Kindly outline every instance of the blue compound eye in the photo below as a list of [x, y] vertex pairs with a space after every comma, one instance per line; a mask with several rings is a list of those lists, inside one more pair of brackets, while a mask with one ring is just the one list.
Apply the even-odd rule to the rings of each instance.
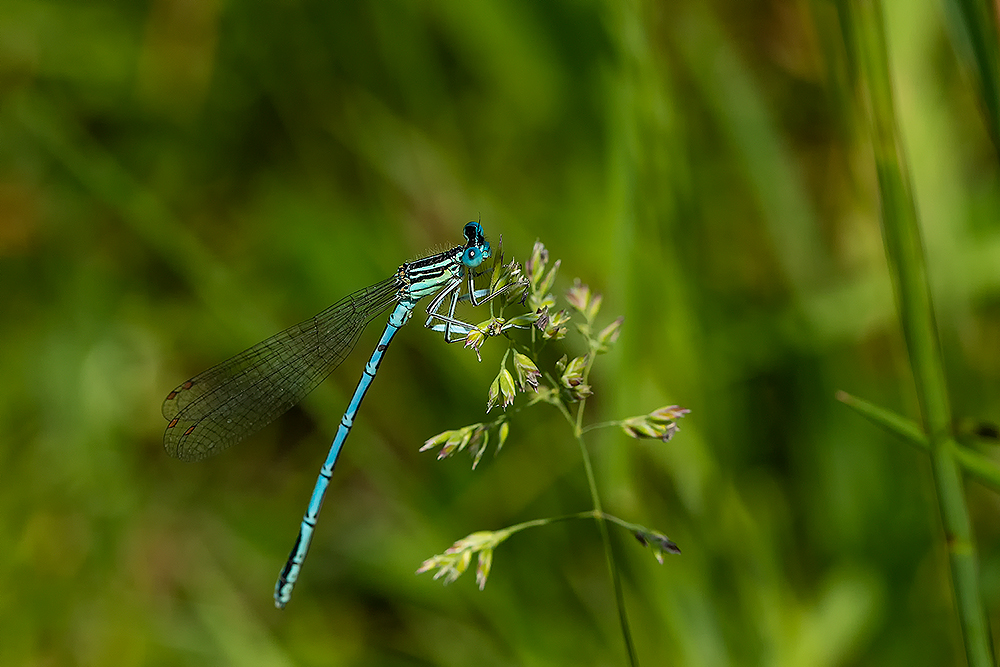
[[461, 260], [464, 265], [470, 267], [477, 267], [482, 261], [482, 256], [480, 252], [477, 248], [467, 248], [462, 255]]

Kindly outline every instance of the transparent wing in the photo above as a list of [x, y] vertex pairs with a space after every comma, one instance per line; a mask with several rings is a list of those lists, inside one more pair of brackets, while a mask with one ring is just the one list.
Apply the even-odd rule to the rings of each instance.
[[169, 423], [164, 433], [164, 447], [170, 456], [189, 461], [205, 458], [234, 445], [265, 426], [299, 402], [347, 358], [366, 324], [396, 300], [398, 285], [394, 277], [347, 296], [314, 317], [284, 330], [188, 380], [169, 393], [162, 406], [162, 414]]

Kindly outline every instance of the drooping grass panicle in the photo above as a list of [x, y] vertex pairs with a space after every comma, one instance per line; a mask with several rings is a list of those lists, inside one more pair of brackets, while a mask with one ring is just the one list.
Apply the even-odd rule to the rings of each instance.
[[659, 439], [665, 442], [670, 441], [679, 429], [677, 420], [690, 412], [688, 409], [674, 405], [660, 408], [648, 414], [621, 420], [620, 425], [625, 434], [632, 438], [641, 439], [646, 438]]
[[484, 588], [492, 563], [494, 552], [499, 545], [513, 535], [526, 529], [569, 520], [592, 519], [599, 518], [629, 531], [643, 547], [648, 547], [658, 562], [662, 565], [666, 554], [680, 555], [681, 551], [677, 544], [663, 533], [619, 518], [601, 511], [589, 510], [572, 514], [527, 521], [495, 531], [477, 531], [457, 541], [442, 553], [426, 559], [417, 570], [417, 574], [435, 570], [434, 579], [444, 579], [445, 584], [455, 581], [468, 569], [473, 556], [479, 555], [476, 579], [480, 591]]
[[[438, 434], [425, 442], [422, 451], [438, 447], [438, 459], [469, 449], [475, 469], [487, 447], [491, 433], [496, 433], [496, 453], [503, 447], [511, 431], [511, 418], [538, 404], [553, 405], [566, 420], [583, 456], [593, 509], [572, 515], [532, 520], [501, 530], [476, 532], [454, 543], [447, 551], [425, 560], [417, 572], [436, 570], [434, 577], [450, 584], [468, 569], [474, 555], [478, 557], [476, 581], [482, 589], [490, 572], [495, 548], [514, 532], [570, 518], [597, 520], [615, 593], [623, 635], [632, 658], [631, 637], [624, 606], [624, 596], [604, 522], [615, 523], [632, 533], [640, 544], [649, 548], [658, 562], [663, 563], [665, 554], [680, 554], [680, 548], [663, 533], [623, 521], [603, 512], [583, 435], [594, 427], [618, 425], [628, 437], [671, 440], [678, 431], [677, 420], [690, 411], [673, 404], [636, 417], [586, 427], [582, 424], [588, 398], [595, 392], [588, 379], [597, 357], [610, 351], [621, 335], [624, 320], [621, 316], [607, 323], [598, 323], [604, 299], [578, 278], [564, 294], [565, 308], [552, 291], [561, 262], [550, 262], [549, 251], [537, 240], [523, 270], [513, 262], [507, 263], [497, 256], [492, 268], [490, 295], [506, 290], [507, 298], [491, 300], [491, 316], [469, 333], [464, 344], [479, 356], [486, 341], [502, 337], [507, 347], [487, 392], [486, 413], [499, 406], [504, 412], [492, 422], [477, 423]], [[519, 392], [528, 396], [513, 410]], [[577, 335], [569, 336], [570, 324]]]

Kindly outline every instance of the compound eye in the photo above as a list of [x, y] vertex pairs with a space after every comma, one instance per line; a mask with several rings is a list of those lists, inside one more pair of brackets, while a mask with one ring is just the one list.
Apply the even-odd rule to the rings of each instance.
[[484, 261], [484, 255], [481, 249], [477, 248], [468, 248], [462, 252], [461, 259], [462, 263], [466, 266], [472, 268], [479, 266]]

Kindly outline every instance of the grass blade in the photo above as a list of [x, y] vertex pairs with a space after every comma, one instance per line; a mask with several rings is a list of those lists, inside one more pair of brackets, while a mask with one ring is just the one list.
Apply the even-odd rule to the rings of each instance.
[[880, 193], [883, 240], [893, 276], [900, 317], [931, 457], [932, 467], [951, 565], [953, 583], [968, 661], [974, 667], [993, 664], [987, 625], [978, 583], [978, 568], [962, 481], [954, 453], [956, 445], [951, 434], [951, 412], [926, 272], [922, 242], [915, 204], [897, 130], [881, 3], [860, 0], [850, 4], [863, 90], [867, 95], [867, 107]]

